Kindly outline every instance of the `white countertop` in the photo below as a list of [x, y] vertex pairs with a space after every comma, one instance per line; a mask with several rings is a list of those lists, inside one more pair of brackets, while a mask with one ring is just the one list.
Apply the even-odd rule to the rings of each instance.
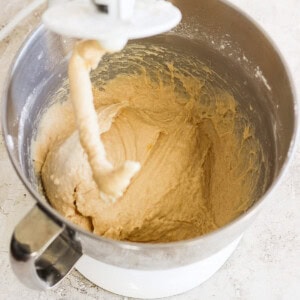
[[[300, 299], [300, 151], [299, 146], [294, 159], [282, 183], [278, 188], [274, 200], [268, 202], [264, 210], [259, 216], [254, 224], [245, 234], [237, 249], [221, 270], [205, 283], [191, 291], [180, 296], [169, 298], [173, 300], [224, 299]], [[10, 237], [15, 226], [25, 213], [32, 207], [34, 203], [17, 177], [9, 161], [1, 138], [0, 145], [0, 268], [0, 299], [21, 299], [25, 300], [42, 299], [124, 299], [124, 297], [114, 295], [97, 287], [82, 277], [78, 272], [74, 271], [55, 289], [45, 292], [32, 291], [23, 286], [15, 277], [9, 265], [8, 252]], [[281, 51], [291, 71], [299, 98], [300, 94], [300, 0], [287, 0], [283, 1], [275, 0], [231, 0], [231, 2], [243, 9], [259, 23], [273, 39]], [[34, 28], [39, 21], [41, 8], [37, 8], [32, 16], [22, 21], [20, 26], [4, 40], [0, 42], [0, 89], [1, 89], [11, 60], [25, 35]], [[6, 25], [21, 8], [38, 1], [28, 0], [0, 0], [0, 28]]]

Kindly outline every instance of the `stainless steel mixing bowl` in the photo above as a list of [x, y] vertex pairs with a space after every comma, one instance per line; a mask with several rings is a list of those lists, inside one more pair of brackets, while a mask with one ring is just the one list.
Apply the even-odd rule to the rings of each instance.
[[217, 252], [238, 238], [253, 221], [266, 199], [270, 197], [287, 167], [294, 149], [296, 130], [296, 101], [290, 77], [280, 56], [274, 46], [262, 31], [249, 18], [226, 2], [214, 0], [173, 0], [174, 4], [179, 7], [183, 14], [183, 22], [173, 32], [157, 37], [135, 42], [157, 44], [176, 49], [184, 54], [196, 56], [228, 81], [236, 98], [242, 105], [251, 104], [255, 109], [248, 114], [256, 124], [258, 136], [262, 143], [270, 163], [271, 178], [267, 190], [262, 190], [258, 186], [259, 199], [248, 211], [229, 224], [211, 233], [192, 240], [162, 244], [142, 244], [116, 241], [93, 235], [72, 224], [51, 207], [40, 194], [36, 186], [30, 161], [30, 145], [38, 115], [46, 108], [54, 92], [59, 89], [66, 74], [68, 56], [73, 44], [72, 40], [65, 39], [50, 32], [41, 26], [31, 34], [16, 57], [10, 72], [3, 98], [2, 121], [3, 133], [8, 152], [13, 165], [21, 180], [36, 201], [35, 206], [16, 228], [11, 241], [11, 261], [14, 271], [24, 283], [33, 288], [46, 288], [55, 285], [68, 273], [83, 253], [105, 263], [125, 268], [145, 270], [167, 269], [187, 265], [206, 258]]

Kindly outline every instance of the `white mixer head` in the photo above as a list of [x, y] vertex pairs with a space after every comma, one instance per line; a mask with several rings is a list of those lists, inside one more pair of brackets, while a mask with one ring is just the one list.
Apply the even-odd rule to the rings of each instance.
[[103, 46], [108, 50], [113, 51], [121, 50], [126, 44], [129, 39], [143, 38], [169, 31], [179, 23], [181, 19], [181, 12], [169, 2], [162, 0], [75, 0], [71, 1], [57, 1], [47, 9], [43, 16], [43, 21], [47, 28], [57, 33], [65, 36], [83, 39], [92, 39], [100, 41]]

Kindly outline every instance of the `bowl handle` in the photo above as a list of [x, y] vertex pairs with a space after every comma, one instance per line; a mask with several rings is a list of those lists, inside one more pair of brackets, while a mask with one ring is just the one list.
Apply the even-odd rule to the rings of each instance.
[[21, 221], [16, 227], [11, 239], [10, 252], [10, 258], [12, 269], [20, 281], [28, 287], [35, 289], [42, 290], [53, 287], [63, 279], [71, 270], [75, 264], [82, 255], [82, 251], [80, 242], [76, 240], [74, 232], [65, 226], [57, 223], [47, 215], [47, 213], [37, 204]]

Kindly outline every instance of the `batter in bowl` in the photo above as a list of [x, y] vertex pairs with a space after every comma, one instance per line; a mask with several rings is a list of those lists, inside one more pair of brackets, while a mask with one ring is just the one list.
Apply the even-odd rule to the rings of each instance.
[[[36, 139], [33, 143], [33, 156], [45, 193], [51, 205], [67, 218], [82, 227], [99, 235], [115, 239], [139, 242], [167, 242], [189, 239], [205, 234], [228, 223], [250, 207], [255, 200], [255, 189], [260, 179], [260, 166], [265, 163], [261, 147], [247, 118], [239, 109], [238, 104], [230, 92], [217, 86], [210, 85], [205, 78], [196, 77], [175, 67], [171, 62], [150, 71], [141, 65], [138, 71], [131, 74], [120, 74], [109, 80], [100, 88], [93, 86], [94, 105], [97, 113], [95, 131], [103, 148], [99, 165], [107, 165], [107, 173], [97, 170], [97, 153], [89, 153], [86, 149], [88, 142], [84, 142], [82, 138], [83, 129], [78, 112], [74, 115], [71, 101], [58, 102], [50, 107], [41, 120]], [[110, 184], [111, 180], [104, 180], [106, 175], [123, 169], [117, 176], [126, 179], [115, 195], [101, 183]], [[93, 43], [85, 42], [89, 54], [99, 47]], [[86, 109], [83, 95], [75, 109]], [[127, 161], [134, 169], [123, 172]], [[82, 56], [85, 62], [91, 58]], [[206, 68], [206, 74], [213, 72]]]

